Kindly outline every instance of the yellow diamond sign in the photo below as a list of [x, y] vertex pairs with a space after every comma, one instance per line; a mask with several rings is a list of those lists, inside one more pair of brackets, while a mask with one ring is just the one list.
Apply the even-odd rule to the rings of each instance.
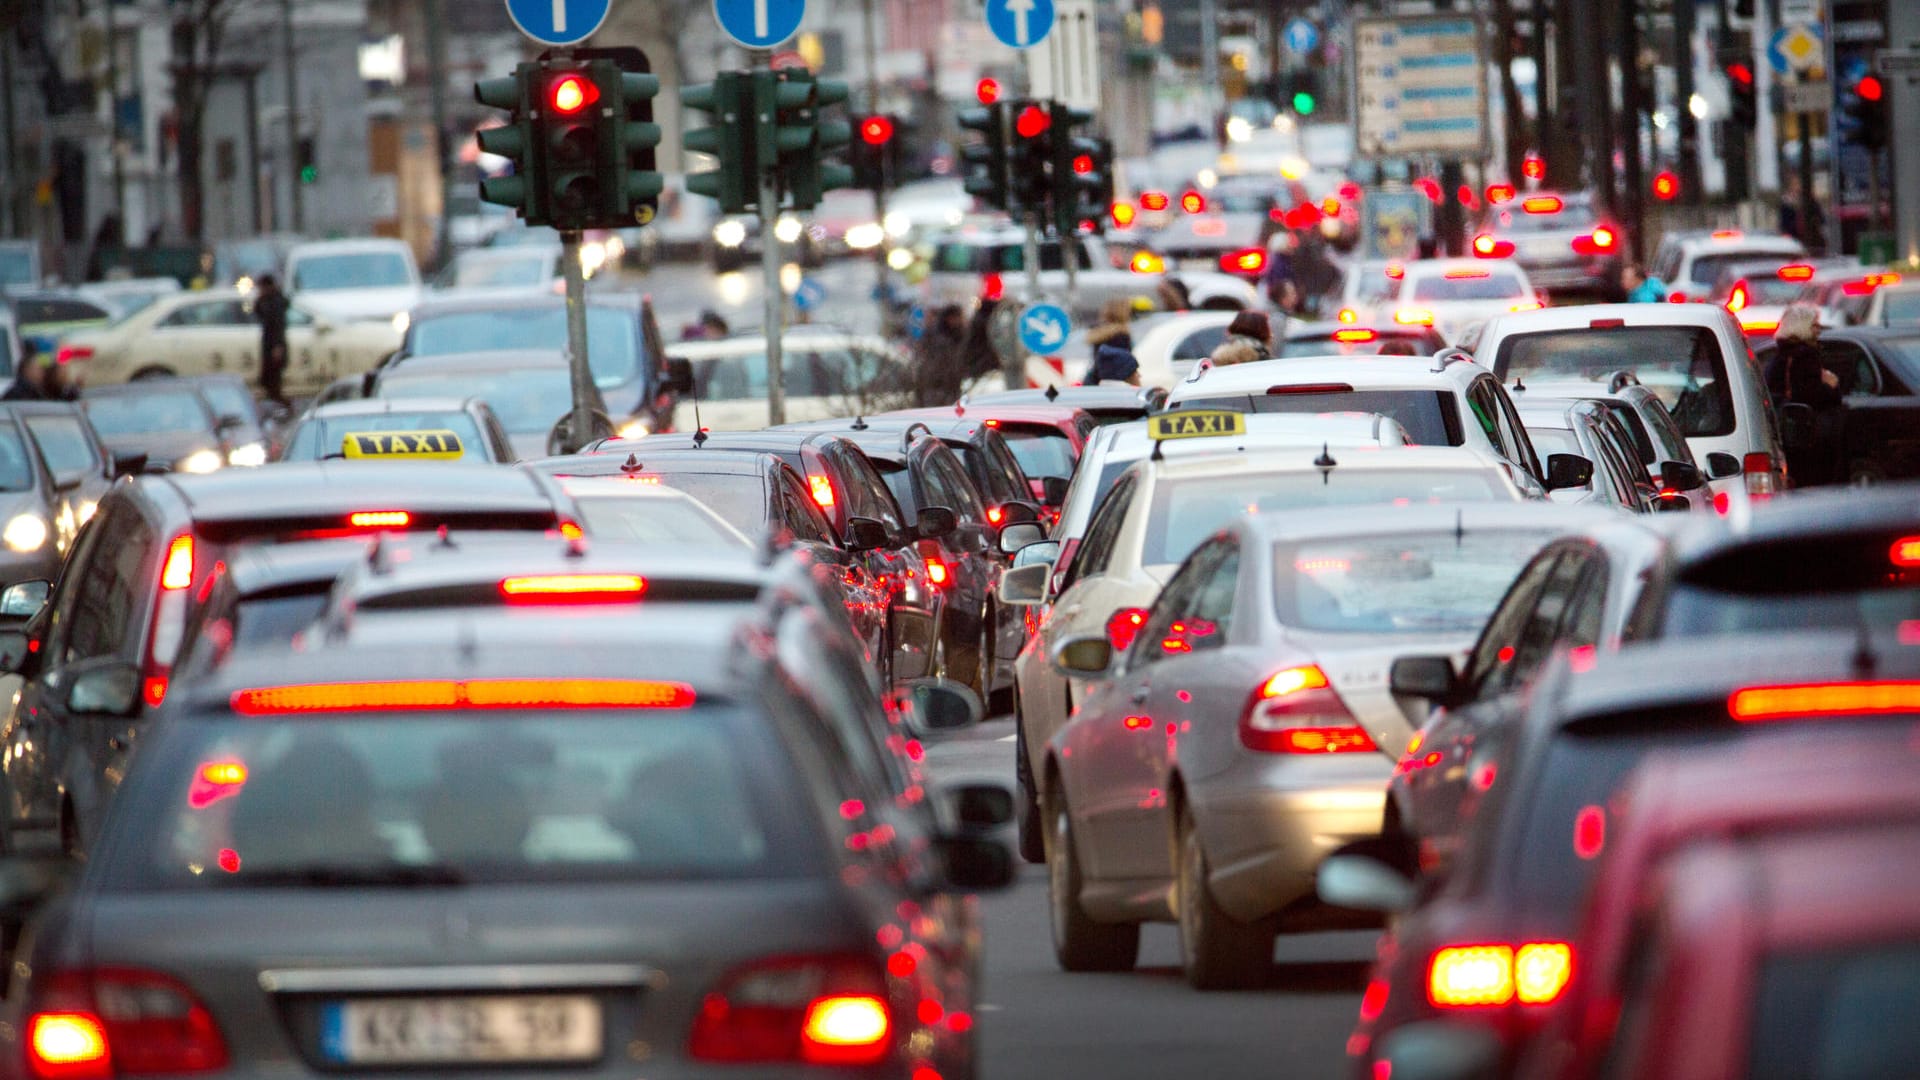
[[1819, 64], [1823, 51], [1821, 39], [1812, 29], [1804, 25], [1795, 25], [1785, 29], [1777, 45], [1779, 53], [1786, 58], [1794, 71], [1805, 71]]

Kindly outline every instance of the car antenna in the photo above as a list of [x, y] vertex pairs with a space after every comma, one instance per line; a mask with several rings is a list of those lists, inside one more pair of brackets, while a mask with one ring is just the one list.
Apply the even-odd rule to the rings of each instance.
[[707, 429], [703, 427], [698, 427], [692, 438], [693, 445], [695, 449], [703, 448], [704, 444], [708, 441], [709, 433]]
[[1044, 395], [1049, 403], [1056, 402], [1060, 395], [1060, 389], [1055, 385], [1050, 384], [1046, 389]]
[[1150, 461], [1155, 462], [1160, 462], [1164, 460], [1163, 448], [1165, 442], [1161, 440], [1155, 440], [1150, 456]]
[[1322, 471], [1323, 487], [1329, 482], [1332, 469], [1337, 466], [1337, 462], [1330, 454], [1329, 444], [1323, 443], [1322, 453], [1313, 461], [1313, 465]]
[[633, 478], [643, 471], [643, 466], [635, 454], [630, 453], [627, 459], [620, 467], [621, 472], [628, 478]]
[[376, 533], [373, 538], [368, 551], [369, 572], [376, 575], [384, 575], [390, 572], [391, 568], [384, 542], [386, 536], [382, 533]]
[[1517, 373], [1511, 390], [1514, 392], [1525, 392], [1527, 389], [1523, 381], [1523, 377]]
[[1878, 664], [1878, 657], [1873, 648], [1870, 630], [1863, 619], [1856, 624], [1856, 636], [1855, 649], [1850, 660], [1854, 678], [1858, 680], [1871, 679], [1875, 674]]
[[446, 550], [457, 550], [458, 546], [451, 538], [449, 527], [444, 523], [438, 526], [436, 533], [436, 547]]
[[564, 556], [569, 559], [577, 559], [584, 558], [587, 554], [588, 549], [586, 537], [582, 534], [565, 538], [565, 545]]
[[963, 396], [954, 406], [954, 410], [955, 416], [963, 418], [966, 414], [966, 401]]
[[869, 430], [870, 426], [866, 421], [864, 416], [856, 416], [855, 420], [851, 426], [851, 430], [860, 431]]

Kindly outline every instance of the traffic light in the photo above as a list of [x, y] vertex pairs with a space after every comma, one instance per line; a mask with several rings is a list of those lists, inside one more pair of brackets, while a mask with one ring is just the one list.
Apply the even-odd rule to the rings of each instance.
[[718, 161], [717, 170], [687, 176], [688, 191], [718, 200], [722, 214], [745, 214], [757, 204], [759, 159], [754, 119], [753, 74], [748, 72], [721, 72], [711, 84], [687, 87], [682, 91], [682, 101], [688, 107], [711, 114], [713, 126], [687, 131], [682, 140], [687, 150], [710, 155]]
[[657, 169], [656, 149], [661, 141], [662, 132], [653, 115], [653, 100], [660, 88], [658, 77], [649, 73], [618, 70], [617, 77], [618, 96], [624, 108], [615, 110], [610, 118], [614, 136], [607, 141], [615, 151], [615, 165], [620, 179], [612, 186], [617, 200], [608, 208], [611, 216], [630, 224], [649, 224], [655, 216], [665, 182]]
[[1053, 148], [1052, 113], [1045, 104], [1030, 99], [1014, 102], [1010, 109], [1013, 133], [1009, 154], [1010, 184], [1014, 207], [1027, 212], [1045, 214], [1054, 185], [1052, 180]]
[[1862, 77], [1851, 87], [1844, 103], [1845, 114], [1852, 121], [1855, 141], [1868, 150], [1876, 151], [1885, 147], [1888, 140], [1888, 119], [1884, 85], [1878, 77], [1870, 74]]
[[1075, 233], [1086, 220], [1101, 221], [1111, 203], [1110, 186], [1105, 177], [1110, 170], [1102, 143], [1078, 132], [1093, 123], [1093, 114], [1056, 101], [1049, 104], [1051, 198], [1055, 228], [1062, 237]]
[[962, 148], [961, 157], [965, 171], [964, 191], [992, 208], [1010, 210], [1009, 191], [1006, 105], [999, 101], [999, 84], [989, 78], [980, 83], [978, 95], [983, 107], [960, 112], [958, 119], [961, 129], [978, 133], [981, 139]]
[[1310, 116], [1316, 111], [1319, 94], [1319, 77], [1315, 70], [1309, 68], [1289, 72], [1286, 81], [1288, 94], [1286, 103], [1298, 116], [1305, 117]]
[[818, 79], [807, 69], [786, 68], [773, 72], [754, 72], [756, 98], [762, 106], [760, 116], [771, 112], [775, 120], [771, 129], [758, 132], [762, 162], [775, 162], [790, 208], [805, 210], [818, 206], [824, 191], [851, 186], [855, 177], [850, 168], [826, 157], [850, 145], [852, 134], [849, 124], [842, 120], [823, 120], [819, 112], [825, 107], [846, 102], [850, 93], [845, 83]]
[[898, 175], [898, 127], [891, 116], [873, 115], [861, 119], [849, 153], [849, 162], [853, 172], [853, 187], [873, 191], [883, 190], [890, 186], [889, 179]]
[[533, 166], [530, 111], [527, 95], [530, 78], [537, 65], [524, 63], [517, 66], [512, 76], [481, 80], [474, 85], [475, 100], [480, 104], [509, 112], [505, 125], [480, 130], [477, 135], [478, 148], [484, 153], [509, 159], [513, 172], [506, 176], [483, 178], [479, 186], [482, 202], [514, 208], [529, 225], [545, 224], [544, 206], [531, 180]]
[[600, 163], [604, 131], [598, 121], [602, 92], [588, 64], [544, 69], [537, 78], [540, 118], [536, 153], [545, 159], [542, 180], [550, 225], [569, 232], [586, 228], [601, 212], [606, 191]]
[[1671, 201], [1678, 196], [1680, 189], [1680, 178], [1670, 170], [1663, 170], [1656, 174], [1652, 181], [1652, 192], [1656, 199], [1663, 201]]
[[318, 173], [315, 138], [309, 136], [302, 136], [297, 141], [297, 168], [300, 184], [311, 185], [318, 182]]
[[1729, 119], [1732, 124], [1744, 130], [1751, 130], [1757, 122], [1758, 108], [1756, 82], [1750, 59], [1743, 48], [1721, 49], [1720, 59], [1722, 72], [1727, 80], [1729, 99]]

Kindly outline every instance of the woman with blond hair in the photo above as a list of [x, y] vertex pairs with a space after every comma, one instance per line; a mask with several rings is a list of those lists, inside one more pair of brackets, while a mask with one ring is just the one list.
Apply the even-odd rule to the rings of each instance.
[[1808, 487], [1841, 481], [1837, 465], [1843, 399], [1840, 376], [1825, 365], [1818, 344], [1820, 329], [1816, 307], [1798, 302], [1785, 309], [1776, 332], [1775, 384], [1782, 388], [1781, 403], [1808, 405], [1814, 414], [1810, 435], [1797, 446], [1789, 445], [1786, 450], [1789, 479], [1795, 487]]

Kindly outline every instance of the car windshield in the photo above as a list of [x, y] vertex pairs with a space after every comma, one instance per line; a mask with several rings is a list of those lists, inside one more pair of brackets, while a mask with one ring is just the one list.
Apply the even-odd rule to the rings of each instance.
[[689, 495], [736, 529], [752, 536], [764, 533], [768, 519], [765, 480], [757, 473], [649, 472], [635, 478], [641, 483], [662, 485]]
[[[425, 317], [414, 323], [408, 341], [407, 356], [428, 356], [501, 350], [534, 350], [557, 351], [565, 348], [567, 337], [564, 307], [517, 308], [438, 314]], [[637, 377], [645, 355], [638, 318], [632, 310], [589, 305], [587, 311], [587, 331], [590, 344], [589, 359], [597, 385], [604, 389], [622, 385]]]
[[1076, 462], [1071, 441], [1065, 433], [1054, 429], [1003, 426], [999, 429], [1022, 470], [1029, 478], [1052, 477], [1070, 478], [1074, 473]]
[[1509, 497], [1490, 471], [1425, 469], [1400, 471], [1341, 472], [1336, 468], [1326, 477], [1318, 470], [1308, 473], [1239, 473], [1231, 475], [1162, 480], [1155, 488], [1141, 559], [1143, 566], [1181, 563], [1198, 544], [1242, 515], [1277, 511], [1363, 505], [1486, 502]]
[[212, 432], [211, 421], [199, 396], [191, 390], [143, 390], [137, 393], [118, 393], [89, 398], [84, 401], [86, 411], [95, 428], [105, 437], [148, 435], [179, 432]]
[[1887, 292], [1883, 308], [1885, 321], [1888, 325], [1920, 323], [1920, 290], [1910, 289]]
[[396, 252], [362, 252], [302, 256], [294, 267], [292, 284], [294, 291], [319, 291], [358, 288], [395, 287], [411, 285], [413, 281], [406, 258]]
[[0, 423], [0, 491], [16, 492], [32, 490], [34, 472], [31, 466], [27, 448], [17, 427], [11, 423]]
[[88, 436], [79, 416], [27, 416], [23, 420], [40, 449], [49, 469], [57, 474], [68, 475], [77, 472], [91, 472], [99, 470], [104, 464], [98, 457], [94, 443]]
[[1822, 946], [1805, 945], [1769, 953], [1760, 966], [1751, 1017], [1748, 1080], [1794, 1080], [1805, 1077], [1845, 1077], [1851, 1080], [1893, 1080], [1910, 1075], [1920, 1055], [1920, 943], [1910, 931], [1897, 939], [1868, 942], [1854, 940]]
[[478, 397], [490, 406], [503, 427], [511, 434], [545, 434], [572, 409], [572, 385], [567, 370], [559, 368], [514, 371], [498, 370], [441, 370], [429, 372], [410, 371], [404, 363], [381, 378], [377, 384], [379, 396], [390, 398], [413, 397]]
[[1778, 258], [1784, 262], [1797, 257], [1797, 253], [1741, 251], [1700, 255], [1694, 259], [1689, 272], [1691, 282], [1696, 286], [1710, 288], [1727, 268], [1738, 264], [1771, 257]]
[[1376, 390], [1330, 389], [1323, 392], [1293, 392], [1290, 387], [1286, 392], [1187, 399], [1169, 408], [1224, 408], [1257, 413], [1320, 413], [1335, 412], [1378, 413], [1401, 424], [1411, 444], [1427, 446], [1459, 446], [1465, 439], [1452, 392], [1444, 390]]
[[1564, 380], [1604, 382], [1616, 371], [1629, 371], [1661, 400], [1684, 435], [1691, 437], [1729, 436], [1736, 429], [1732, 395], [1721, 345], [1712, 328], [1692, 326], [1618, 326], [1547, 331], [1512, 335], [1502, 340], [1493, 362], [1494, 371], [1506, 382]]
[[1448, 533], [1418, 534], [1276, 545], [1274, 556], [1276, 614], [1283, 625], [1316, 631], [1376, 633], [1473, 633], [1482, 626], [1519, 571], [1548, 538], [1544, 534], [1520, 531]]
[[692, 545], [708, 549], [743, 549], [753, 546], [745, 535], [691, 498], [638, 498], [613, 495], [575, 495], [575, 501], [581, 511], [586, 531], [595, 537], [651, 543]]
[[1584, 456], [1574, 432], [1569, 429], [1529, 425], [1526, 430], [1529, 438], [1538, 454], [1542, 455], [1543, 461], [1546, 455], [1564, 453]]
[[1410, 297], [1415, 302], [1441, 302], [1521, 299], [1530, 298], [1518, 275], [1488, 270], [1456, 270], [1440, 274], [1420, 277], [1411, 284]]
[[109, 877], [122, 888], [186, 890], [426, 884], [789, 878], [809, 873], [822, 865], [820, 838], [806, 828], [796, 784], [769, 725], [722, 705], [686, 709], [488, 715], [383, 713], [375, 716], [255, 718], [181, 725], [155, 765], [157, 791]]
[[211, 380], [200, 384], [200, 391], [217, 416], [221, 418], [231, 417], [251, 422], [254, 407], [252, 398], [242, 384]]
[[491, 254], [470, 256], [457, 262], [452, 275], [452, 286], [463, 287], [537, 286], [549, 284], [557, 275], [559, 255], [538, 251], [507, 257]]
[[423, 413], [399, 413], [330, 417], [307, 421], [295, 432], [282, 456], [283, 461], [312, 461], [343, 454], [346, 435], [353, 433], [435, 431], [454, 431], [461, 441], [461, 460], [484, 462], [490, 461], [487, 443], [474, 419], [463, 411]]

